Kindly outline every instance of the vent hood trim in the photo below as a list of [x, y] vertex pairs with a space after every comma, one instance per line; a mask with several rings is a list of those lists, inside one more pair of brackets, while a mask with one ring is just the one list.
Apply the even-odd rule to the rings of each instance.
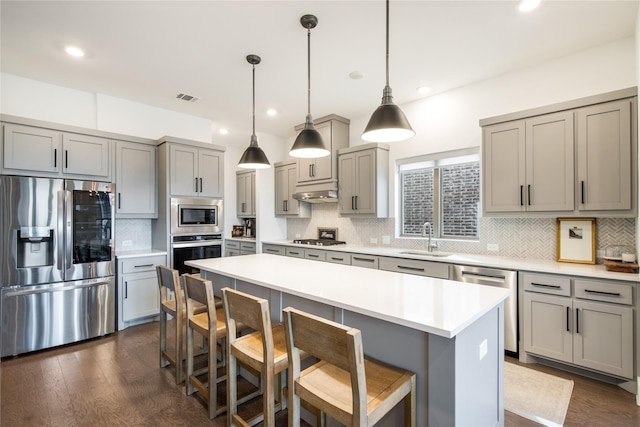
[[293, 194], [293, 198], [297, 200], [309, 203], [338, 203], [338, 195], [337, 191], [332, 189], [326, 190], [308, 191], [298, 192]]

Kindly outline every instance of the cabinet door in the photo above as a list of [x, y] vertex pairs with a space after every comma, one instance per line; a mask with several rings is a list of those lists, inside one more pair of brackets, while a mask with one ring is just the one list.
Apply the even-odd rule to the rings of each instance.
[[525, 121], [516, 121], [484, 127], [483, 132], [483, 142], [484, 208], [485, 212], [515, 212], [524, 211], [525, 159]]
[[528, 292], [524, 292], [524, 325], [523, 338], [525, 351], [531, 353], [549, 357], [557, 360], [571, 363], [573, 361], [572, 344], [571, 319], [572, 307], [570, 298], [552, 296]]
[[190, 197], [198, 195], [199, 183], [197, 180], [198, 176], [198, 151], [196, 148], [179, 145], [172, 145], [170, 148], [170, 164], [171, 196], [185, 196]]
[[575, 320], [573, 347], [574, 363], [593, 369], [629, 379], [633, 377], [633, 311], [631, 307], [627, 307], [579, 300], [575, 300], [573, 313]]
[[68, 174], [94, 176], [107, 181], [110, 177], [110, 140], [84, 135], [63, 133], [63, 153], [62, 161], [63, 173]]
[[282, 166], [275, 167], [275, 215], [287, 215], [287, 205], [290, 197], [289, 192], [289, 175], [288, 177], [289, 169], [286, 165]]
[[215, 150], [206, 150], [200, 149], [198, 156], [198, 171], [201, 182], [199, 190], [200, 191], [199, 195], [205, 197], [222, 198], [224, 193], [223, 166], [223, 153]]
[[59, 151], [61, 139], [61, 133], [56, 131], [17, 125], [5, 124], [3, 127], [4, 134], [3, 155], [4, 159], [3, 166], [6, 169], [11, 169], [42, 172], [58, 172], [59, 168]]
[[536, 117], [526, 120], [526, 186], [525, 190], [526, 210], [531, 211], [573, 211], [575, 202], [574, 195], [574, 153], [573, 112], [564, 112]]
[[299, 158], [297, 163], [298, 165], [298, 169], [297, 182], [310, 182], [332, 179], [332, 171], [334, 155], [332, 148], [332, 124], [330, 120], [319, 124], [315, 126], [316, 130], [320, 133], [326, 148], [332, 152], [327, 156], [316, 158]]
[[376, 154], [375, 150], [368, 150], [356, 153], [356, 166], [354, 183], [356, 191], [355, 192], [356, 196], [355, 205], [358, 214], [375, 214], [377, 205], [376, 200], [376, 188], [377, 184], [376, 169]]
[[356, 153], [342, 154], [338, 157], [338, 161], [339, 207], [339, 213], [344, 214], [351, 214], [356, 212]]
[[154, 271], [153, 273], [145, 273], [133, 274], [123, 277], [122, 321], [126, 322], [140, 318], [159, 314], [159, 292], [158, 287], [157, 276]]
[[247, 213], [247, 191], [245, 183], [248, 175], [246, 172], [242, 174], [236, 174], [236, 212], [239, 217]]
[[296, 191], [296, 185], [297, 167], [294, 163], [286, 167], [287, 175], [287, 187], [285, 187], [287, 201], [286, 206], [286, 213], [289, 215], [301, 215], [301, 202], [293, 198], [293, 195]]
[[157, 218], [157, 210], [156, 147], [147, 145], [125, 142], [118, 142], [116, 150], [116, 188], [117, 192], [116, 215], [122, 218], [132, 215], [139, 217]]
[[585, 211], [596, 210], [626, 210], [631, 209], [631, 101], [627, 100], [597, 105], [577, 110], [577, 140], [578, 174], [577, 182], [579, 210]]

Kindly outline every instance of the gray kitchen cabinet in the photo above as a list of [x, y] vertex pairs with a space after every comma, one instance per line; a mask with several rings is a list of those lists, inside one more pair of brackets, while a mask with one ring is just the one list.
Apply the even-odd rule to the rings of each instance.
[[255, 182], [256, 176], [255, 171], [248, 170], [246, 171], [236, 171], [236, 191], [237, 195], [236, 202], [236, 214], [238, 218], [256, 218], [255, 199]]
[[244, 241], [240, 242], [240, 254], [242, 255], [246, 255], [255, 254], [256, 252], [256, 243], [254, 242], [247, 242]]
[[312, 260], [321, 261], [326, 261], [326, 252], [322, 250], [314, 249], [305, 249], [304, 252], [304, 258]]
[[388, 217], [388, 188], [389, 146], [385, 144], [366, 144], [338, 150], [339, 204], [339, 214], [347, 216], [362, 216], [384, 218]]
[[311, 214], [310, 204], [301, 202], [293, 198], [297, 182], [297, 161], [290, 161], [288, 162], [282, 162], [274, 164], [275, 176], [275, 215], [278, 216], [308, 218]]
[[170, 179], [170, 191], [172, 196], [179, 197], [198, 197], [219, 198], [223, 197], [223, 152], [216, 150], [180, 144], [171, 144], [169, 157]]
[[574, 210], [574, 150], [573, 113], [569, 111], [545, 115], [483, 127], [483, 137], [484, 211], [488, 213], [521, 212], [561, 212]]
[[286, 256], [292, 257], [303, 258], [305, 257], [305, 250], [301, 248], [295, 247], [287, 247], [286, 246], [285, 251]]
[[630, 99], [595, 105], [577, 110], [577, 169], [578, 207], [579, 211], [616, 210], [630, 210], [632, 206], [632, 146], [631, 141], [632, 101]]
[[111, 140], [104, 138], [88, 135], [70, 133], [53, 130], [14, 124], [3, 124], [3, 173], [20, 173], [33, 175], [58, 176], [73, 178], [89, 178], [104, 181], [111, 181]]
[[523, 310], [524, 308], [523, 331], [524, 351], [530, 354], [556, 360], [618, 377], [630, 379], [634, 377], [633, 362], [634, 312], [633, 307], [633, 284], [616, 282], [540, 274], [520, 273], [524, 290]]
[[378, 269], [379, 267], [379, 257], [370, 255], [358, 254], [351, 254], [351, 265], [361, 267], [367, 268]]
[[277, 255], [284, 256], [286, 255], [286, 251], [284, 246], [281, 246], [269, 244], [263, 244], [262, 251], [264, 253]]
[[[337, 182], [337, 150], [348, 146], [349, 142], [349, 120], [336, 115], [329, 115], [318, 119], [314, 121], [315, 128], [320, 134], [326, 146], [332, 153], [328, 156], [317, 158], [299, 158], [297, 161], [297, 181], [298, 185], [310, 185], [324, 183]], [[295, 127], [296, 133], [304, 128], [304, 124]]]
[[156, 265], [166, 265], [166, 255], [150, 255], [138, 257], [118, 259], [118, 329], [122, 330], [130, 326], [151, 321], [159, 314], [159, 308], [160, 300], [156, 269]]
[[240, 243], [239, 241], [231, 240], [225, 240], [225, 255], [223, 255], [227, 257], [234, 256], [239, 256], [240, 254]]
[[402, 273], [412, 274], [445, 279], [449, 279], [449, 264], [437, 262], [410, 259], [387, 257], [379, 257], [379, 269], [384, 270]]
[[116, 148], [116, 218], [157, 218], [158, 214], [157, 187], [157, 146], [121, 141], [117, 141]]
[[352, 255], [348, 253], [332, 251], [328, 251], [326, 254], [326, 261], [328, 262], [346, 265], [351, 265], [352, 259]]

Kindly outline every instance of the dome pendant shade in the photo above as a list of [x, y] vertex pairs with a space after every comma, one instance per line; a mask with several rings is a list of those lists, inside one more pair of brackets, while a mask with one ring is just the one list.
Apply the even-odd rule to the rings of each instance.
[[318, 20], [314, 15], [303, 15], [300, 20], [301, 25], [307, 29], [308, 38], [308, 59], [307, 63], [308, 67], [308, 98], [307, 96], [308, 105], [307, 114], [304, 128], [301, 130], [289, 152], [290, 156], [301, 158], [317, 158], [327, 156], [331, 153], [326, 147], [319, 132], [315, 129], [310, 111], [311, 84], [310, 69], [310, 48], [311, 29], [316, 27]]
[[403, 112], [392, 100], [391, 89], [387, 86], [385, 88], [382, 103], [373, 113], [362, 135], [362, 139], [366, 141], [373, 142], [385, 143], [405, 140], [414, 136], [415, 133]]
[[307, 115], [305, 126], [298, 135], [289, 153], [292, 157], [309, 158], [315, 158], [327, 156], [331, 153], [327, 150], [320, 134], [314, 127], [311, 115]]
[[257, 55], [248, 55], [246, 59], [252, 66], [252, 133], [250, 141], [250, 145], [244, 152], [239, 162], [238, 167], [248, 169], [260, 169], [269, 168], [270, 164], [265, 154], [258, 144], [258, 140], [255, 131], [255, 65], [261, 63], [261, 58]]
[[269, 168], [270, 164], [265, 154], [262, 149], [258, 145], [257, 138], [254, 133], [251, 137], [251, 143], [249, 147], [245, 150], [239, 162], [238, 166], [242, 168], [253, 169], [258, 169]]

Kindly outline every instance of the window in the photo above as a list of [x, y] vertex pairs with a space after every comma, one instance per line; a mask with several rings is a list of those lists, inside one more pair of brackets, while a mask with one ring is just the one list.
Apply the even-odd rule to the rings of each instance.
[[429, 222], [433, 225], [435, 237], [444, 238], [476, 239], [479, 233], [478, 226], [480, 194], [480, 160], [477, 148], [398, 160], [400, 190], [401, 236], [420, 236], [424, 222]]

